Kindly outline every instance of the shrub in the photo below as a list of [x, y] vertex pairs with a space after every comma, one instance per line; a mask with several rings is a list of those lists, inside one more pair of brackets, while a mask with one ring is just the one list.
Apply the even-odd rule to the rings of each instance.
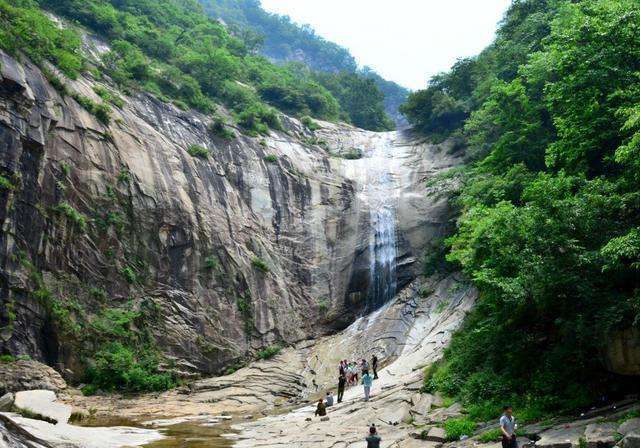
[[272, 358], [280, 353], [282, 349], [281, 347], [277, 345], [273, 345], [265, 348], [257, 353], [257, 357], [262, 360], [264, 360]]
[[219, 264], [217, 260], [214, 256], [208, 256], [205, 260], [205, 265], [206, 269], [211, 270], [216, 269], [219, 265]]
[[444, 427], [446, 435], [448, 441], [456, 441], [460, 439], [460, 437], [464, 435], [471, 436], [475, 430], [476, 424], [472, 421], [467, 418], [459, 418], [457, 419], [449, 419], [444, 422]]
[[325, 314], [328, 310], [330, 305], [328, 300], [324, 298], [318, 301], [318, 310], [321, 314]]
[[121, 271], [121, 275], [124, 277], [127, 282], [131, 284], [136, 282], [137, 280], [137, 276], [135, 271], [132, 267], [128, 266], [125, 266]]
[[72, 205], [65, 201], [60, 203], [54, 207], [53, 206], [53, 211], [63, 215], [78, 227], [82, 232], [86, 231], [87, 225], [86, 217], [81, 213], [76, 210]]
[[71, 95], [82, 107], [90, 113], [94, 115], [101, 123], [108, 126], [110, 122], [110, 115], [111, 111], [110, 107], [106, 103], [98, 104], [93, 101], [87, 97], [74, 92]]
[[264, 157], [264, 160], [269, 163], [277, 163], [278, 161], [278, 157], [275, 155], [271, 154]]
[[341, 154], [341, 157], [345, 159], [352, 160], [360, 159], [364, 156], [361, 150], [357, 148], [351, 148], [348, 152], [344, 153]]
[[7, 178], [1, 175], [0, 176], [0, 189], [7, 190], [11, 190], [15, 188], [15, 187], [11, 181]]
[[210, 153], [208, 149], [203, 147], [199, 145], [190, 145], [187, 150], [188, 153], [193, 157], [195, 157], [205, 159], [209, 157]]
[[125, 183], [129, 183], [131, 178], [131, 174], [128, 170], [123, 168], [119, 172], [117, 178], [118, 182]]
[[502, 433], [500, 428], [493, 428], [482, 433], [478, 438], [479, 441], [483, 443], [487, 443], [499, 440], [501, 439]]
[[214, 118], [210, 125], [208, 129], [211, 134], [216, 136], [225, 140], [229, 140], [235, 138], [235, 134], [229, 129], [224, 121], [221, 117], [214, 117]]
[[319, 129], [320, 127], [311, 117], [307, 116], [303, 116], [301, 119], [302, 124], [308, 129], [313, 132]]
[[95, 354], [94, 364], [86, 372], [86, 380], [93, 387], [87, 392], [95, 392], [98, 388], [107, 391], [120, 390], [128, 392], [140, 392], [163, 391], [175, 386], [176, 382], [172, 374], [158, 371], [158, 360], [153, 354], [136, 353], [131, 349], [118, 342], [114, 342], [106, 345]]
[[258, 257], [253, 257], [251, 261], [253, 267], [264, 273], [266, 273], [270, 271], [270, 269], [268, 265], [265, 261]]
[[13, 355], [7, 354], [3, 354], [5, 355], [0, 355], [0, 363], [11, 363], [16, 361], [16, 359]]

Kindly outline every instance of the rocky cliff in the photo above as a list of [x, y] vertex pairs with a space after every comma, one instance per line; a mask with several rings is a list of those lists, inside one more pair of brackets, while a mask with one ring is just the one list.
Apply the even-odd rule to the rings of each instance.
[[[122, 107], [114, 107], [109, 125], [89, 113], [77, 100], [82, 95], [97, 104], [103, 101], [95, 92], [96, 85], [113, 91], [110, 81], [86, 75], [77, 80], [66, 80], [68, 94], [60, 93], [37, 66], [0, 53], [0, 173], [5, 181], [0, 188], [0, 328], [0, 352], [33, 357], [57, 368], [68, 378], [79, 378], [86, 348], [91, 349], [95, 318], [111, 310], [131, 310], [137, 313], [136, 326], [143, 328], [172, 366], [183, 373], [210, 373], [269, 344], [297, 342], [346, 327], [363, 311], [369, 283], [371, 223], [369, 205], [362, 197], [363, 161], [342, 159], [338, 154], [355, 149], [365, 154], [382, 136], [343, 125], [324, 123], [314, 134], [294, 119], [284, 118], [286, 131], [252, 138], [235, 129], [235, 138], [225, 141], [209, 131], [210, 117], [182, 110], [145, 93], [122, 94]], [[392, 133], [383, 137], [392, 143], [391, 173], [396, 180], [393, 194], [397, 204], [397, 259], [399, 287], [407, 284], [420, 270], [420, 259], [428, 242], [442, 233], [449, 220], [446, 199], [426, 196], [425, 182], [430, 176], [460, 162], [444, 148], [413, 141], [409, 135]], [[210, 157], [194, 157], [186, 150], [193, 144], [209, 149]]]

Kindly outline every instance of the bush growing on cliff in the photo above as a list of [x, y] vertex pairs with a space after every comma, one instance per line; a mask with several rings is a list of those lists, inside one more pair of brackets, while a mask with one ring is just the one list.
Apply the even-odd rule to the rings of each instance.
[[0, 189], [7, 190], [11, 190], [15, 188], [15, 187], [11, 181], [7, 178], [1, 175], [0, 176]]
[[206, 159], [210, 156], [210, 151], [206, 148], [203, 147], [199, 145], [190, 145], [187, 150], [187, 151], [192, 157], [203, 158], [201, 159]]
[[268, 273], [270, 270], [269, 265], [262, 259], [258, 257], [253, 257], [251, 261], [252, 266], [260, 271], [264, 273]]
[[76, 210], [72, 205], [65, 201], [53, 207], [53, 211], [66, 217], [70, 221], [74, 224], [82, 231], [86, 231], [87, 227], [87, 221], [85, 216], [81, 213]]
[[279, 354], [282, 350], [282, 348], [281, 347], [277, 345], [273, 345], [265, 348], [262, 350], [258, 351], [257, 355], [258, 359], [265, 360], [272, 358]]

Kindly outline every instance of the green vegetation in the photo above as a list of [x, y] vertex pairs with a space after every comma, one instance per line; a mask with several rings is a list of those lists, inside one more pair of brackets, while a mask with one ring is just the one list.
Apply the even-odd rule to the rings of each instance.
[[202, 159], [206, 159], [210, 156], [210, 151], [206, 148], [203, 147], [199, 145], [190, 145], [187, 150], [188, 154], [189, 154], [193, 157], [202, 158]]
[[[234, 35], [240, 36], [247, 47], [253, 52], [259, 51], [270, 59], [284, 63], [300, 60], [300, 55], [304, 56], [304, 65], [299, 63], [289, 64], [296, 70], [303, 73], [330, 90], [339, 102], [344, 114], [343, 119], [361, 127], [374, 130], [381, 130], [391, 125], [383, 112], [399, 120], [398, 108], [405, 100], [408, 94], [407, 89], [384, 79], [368, 67], [359, 70], [353, 56], [345, 49], [316, 35], [313, 29], [293, 23], [288, 17], [266, 12], [257, 0], [201, 0], [207, 13], [212, 17], [223, 19], [230, 27]], [[353, 100], [358, 95], [363, 96], [360, 104], [365, 107], [359, 110]], [[341, 94], [337, 94], [332, 88], [340, 85]]]
[[466, 418], [450, 418], [444, 422], [444, 427], [446, 435], [448, 441], [455, 441], [460, 440], [460, 437], [464, 435], [468, 436], [472, 436], [475, 430], [476, 426], [475, 422]]
[[502, 436], [502, 432], [500, 428], [493, 428], [495, 429], [491, 429], [484, 432], [479, 435], [478, 440], [482, 443], [487, 443], [494, 442], [500, 440]]
[[99, 86], [94, 86], [93, 88], [95, 92], [103, 101], [108, 102], [114, 105], [119, 108], [122, 108], [124, 105], [124, 100], [116, 94], [110, 91], [103, 87]]
[[260, 271], [264, 273], [269, 273], [270, 269], [269, 265], [262, 259], [258, 257], [253, 257], [251, 261], [252, 266]]
[[208, 256], [205, 260], [205, 268], [209, 270], [213, 270], [218, 268], [219, 267], [219, 263], [216, 257], [212, 255]]
[[16, 361], [17, 359], [13, 356], [9, 354], [2, 354], [4, 355], [0, 355], [0, 363], [11, 363]]
[[278, 158], [277, 156], [273, 154], [269, 154], [264, 157], [264, 160], [268, 163], [276, 163], [278, 162]]
[[214, 135], [225, 140], [230, 140], [236, 137], [232, 130], [229, 129], [223, 118], [219, 117], [215, 117], [211, 123], [209, 127], [209, 132]]
[[131, 178], [131, 174], [128, 170], [123, 168], [119, 172], [117, 178], [118, 182], [126, 184], [130, 182]]
[[72, 205], [65, 201], [58, 204], [52, 208], [53, 211], [66, 217], [70, 221], [79, 229], [83, 232], [85, 232], [87, 228], [87, 221], [86, 216], [76, 210]]
[[363, 156], [362, 150], [358, 148], [351, 148], [346, 152], [338, 154], [338, 156], [348, 160], [354, 160], [361, 159]]
[[134, 268], [130, 266], [124, 266], [126, 267], [122, 268], [120, 272], [127, 282], [131, 284], [136, 283], [138, 279], [137, 276], [136, 272]]
[[258, 359], [264, 360], [269, 359], [274, 357], [280, 353], [282, 349], [281, 347], [277, 345], [273, 345], [265, 348], [264, 349], [257, 352], [257, 355]]
[[89, 98], [76, 93], [72, 93], [71, 96], [86, 110], [90, 113], [94, 115], [102, 124], [109, 126], [111, 117], [110, 119], [111, 110], [109, 106], [104, 103], [100, 104], [96, 103]]
[[312, 132], [314, 132], [319, 129], [320, 129], [320, 127], [311, 117], [307, 116], [303, 116], [301, 119], [301, 123], [309, 130]]
[[0, 189], [7, 190], [13, 190], [15, 187], [11, 181], [7, 178], [1, 175], [0, 176]]
[[640, 56], [640, 4], [632, 0], [555, 1], [515, 0], [498, 30], [496, 41], [477, 57], [458, 61], [450, 72], [436, 76], [425, 90], [412, 94], [404, 110], [413, 124], [436, 140], [452, 137], [464, 139], [471, 165], [460, 176], [462, 186], [455, 201], [461, 212], [455, 232], [446, 242], [447, 261], [460, 267], [479, 289], [479, 301], [445, 353], [445, 359], [427, 379], [425, 388], [460, 398], [479, 419], [497, 415], [505, 401], [515, 405], [521, 420], [535, 419], [552, 412], [571, 410], [589, 405], [597, 396], [612, 396], [625, 389], [625, 379], [608, 373], [601, 355], [609, 337], [616, 330], [632, 328], [640, 323], [640, 229], [638, 225], [640, 180], [640, 83], [635, 62]]

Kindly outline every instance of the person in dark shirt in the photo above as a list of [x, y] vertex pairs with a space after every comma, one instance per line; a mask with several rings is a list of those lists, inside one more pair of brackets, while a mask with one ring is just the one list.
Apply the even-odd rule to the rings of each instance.
[[377, 434], [377, 430], [374, 424], [373, 423], [369, 429], [369, 434], [366, 438], [367, 446], [367, 448], [380, 448], [381, 437]]
[[378, 359], [376, 355], [373, 355], [372, 358], [371, 364], [374, 376], [374, 379], [378, 379], [377, 368], [378, 370]]
[[338, 391], [337, 402], [341, 404], [343, 397], [346, 384], [346, 378], [344, 374], [339, 376], [338, 385]]
[[315, 412], [315, 416], [319, 416], [321, 417], [326, 416], [326, 406], [322, 398], [318, 402], [316, 411]]

